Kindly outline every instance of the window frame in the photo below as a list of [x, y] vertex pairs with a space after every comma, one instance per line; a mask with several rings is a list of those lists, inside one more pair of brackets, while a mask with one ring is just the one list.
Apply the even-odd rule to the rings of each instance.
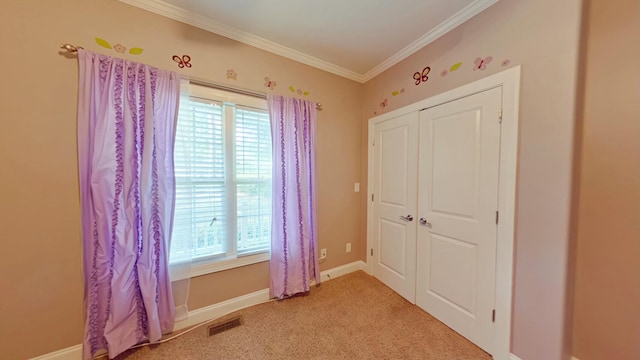
[[[195, 277], [235, 268], [264, 262], [270, 260], [270, 245], [265, 249], [258, 249], [238, 254], [237, 250], [238, 244], [238, 229], [237, 188], [239, 184], [271, 183], [272, 177], [265, 179], [238, 179], [236, 165], [236, 116], [235, 111], [239, 109], [264, 111], [268, 115], [268, 111], [266, 99], [232, 92], [203, 85], [190, 83], [188, 87], [190, 92], [183, 97], [190, 99], [194, 98], [223, 104], [222, 115], [223, 119], [222, 124], [224, 157], [225, 161], [224, 172], [227, 222], [226, 229], [227, 237], [226, 241], [227, 249], [226, 254], [214, 254], [207, 256], [191, 257], [190, 277]], [[179, 265], [180, 261], [170, 262], [170, 265]]]

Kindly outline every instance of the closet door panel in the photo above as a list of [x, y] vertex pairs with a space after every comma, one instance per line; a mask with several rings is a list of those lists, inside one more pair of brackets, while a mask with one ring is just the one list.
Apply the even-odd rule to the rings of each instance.
[[372, 246], [373, 254], [370, 258], [373, 262], [373, 274], [388, 286], [411, 302], [415, 304], [416, 248], [417, 173], [418, 139], [418, 113], [411, 113], [376, 124], [374, 128], [373, 181], [373, 223], [372, 228], [373, 242]]
[[498, 178], [499, 172], [501, 88], [495, 88], [421, 111], [420, 115], [419, 174], [419, 219], [417, 247], [417, 305], [488, 352], [493, 352], [494, 328], [492, 318], [495, 300], [495, 272], [497, 232], [496, 213], [498, 206]]

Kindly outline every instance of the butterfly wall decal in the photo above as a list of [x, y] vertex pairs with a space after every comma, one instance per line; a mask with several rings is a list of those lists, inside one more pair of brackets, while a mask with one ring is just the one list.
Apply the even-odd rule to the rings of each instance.
[[191, 68], [192, 66], [191, 62], [190, 64], [191, 58], [189, 55], [184, 55], [181, 57], [175, 54], [172, 58], [173, 61], [177, 63], [179, 68], [186, 68], [184, 67]]
[[477, 70], [485, 70], [488, 64], [493, 60], [491, 56], [490, 56], [483, 58], [479, 57], [475, 59], [474, 64], [474, 71]]
[[413, 78], [415, 81], [415, 85], [418, 85], [425, 82], [429, 79], [428, 75], [430, 72], [431, 68], [427, 66], [421, 71], [423, 72], [416, 72], [414, 73]]

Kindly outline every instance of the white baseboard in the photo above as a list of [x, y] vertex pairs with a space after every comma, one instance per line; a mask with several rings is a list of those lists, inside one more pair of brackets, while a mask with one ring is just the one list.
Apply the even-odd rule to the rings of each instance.
[[[202, 308], [197, 309], [189, 312], [187, 319], [175, 323], [174, 330], [180, 330], [204, 322], [210, 321], [225, 315], [244, 308], [256, 305], [269, 301], [269, 289], [267, 288], [248, 294]], [[73, 346], [30, 359], [33, 360], [82, 360], [82, 344]], [[328, 281], [343, 275], [360, 270], [367, 271], [366, 264], [362, 261], [358, 261], [326, 270], [321, 272], [321, 281]]]
[[[225, 301], [191, 311], [189, 311], [188, 318], [178, 322], [174, 325], [174, 330], [179, 330], [204, 322], [212, 320], [233, 312], [269, 301], [269, 289], [267, 288], [248, 294]], [[337, 277], [356, 271], [365, 269], [366, 265], [363, 261], [358, 261], [329, 269], [321, 272], [321, 281], [328, 281]], [[315, 284], [314, 280], [311, 284]]]
[[361, 270], [367, 272], [368, 272], [368, 268], [365, 262], [361, 261], [358, 261], [350, 263], [330, 269], [321, 272], [321, 281], [327, 281], [341, 276], [350, 273]]
[[263, 289], [258, 291], [218, 303], [191, 311], [189, 311], [187, 319], [176, 322], [174, 327], [174, 331], [180, 330], [197, 324], [215, 319], [235, 311], [251, 306], [260, 304], [269, 301], [269, 289]]
[[82, 359], [82, 344], [77, 345], [73, 346], [53, 352], [36, 357], [30, 360], [78, 360]]
[[[521, 360], [520, 358], [513, 354], [510, 354], [509, 359], [510, 360]], [[575, 357], [571, 357], [571, 359], [569, 360], [579, 360]]]

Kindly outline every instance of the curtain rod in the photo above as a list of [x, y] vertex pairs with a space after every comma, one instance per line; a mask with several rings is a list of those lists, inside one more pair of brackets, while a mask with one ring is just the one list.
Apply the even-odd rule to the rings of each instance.
[[[245, 95], [263, 99], [266, 99], [267, 97], [266, 93], [257, 92], [231, 87], [225, 85], [217, 84], [197, 79], [191, 78], [188, 81], [192, 84], [212, 88], [216, 89], [230, 92], [242, 95]], [[316, 108], [319, 112], [323, 110], [322, 103], [316, 103]]]
[[[265, 93], [263, 93], [246, 90], [230, 87], [223, 85], [215, 84], [208, 82], [196, 79], [189, 79], [190, 83], [197, 85], [208, 87], [231, 92], [239, 94], [265, 99], [267, 97]], [[65, 44], [60, 44], [60, 48], [67, 51], [71, 53], [77, 53], [79, 49], [83, 49], [84, 48], [67, 43], [63, 43]], [[323, 110], [322, 103], [316, 103], [316, 109], [319, 111]]]

